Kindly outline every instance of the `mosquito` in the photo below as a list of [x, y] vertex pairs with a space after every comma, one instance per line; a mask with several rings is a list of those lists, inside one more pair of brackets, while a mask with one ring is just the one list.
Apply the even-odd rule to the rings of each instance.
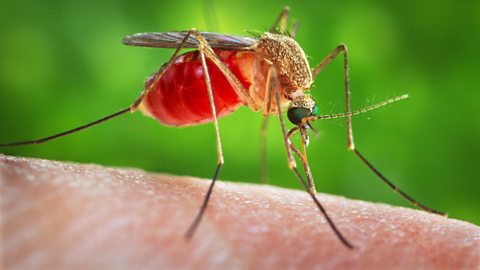
[[[348, 248], [354, 247], [340, 231], [316, 196], [316, 190], [306, 153], [308, 141], [308, 130], [312, 128], [311, 123], [318, 120], [345, 118], [347, 130], [347, 147], [357, 156], [388, 186], [414, 205], [428, 212], [442, 215], [446, 214], [427, 207], [405, 193], [392, 183], [355, 148], [351, 117], [405, 99], [409, 95], [403, 95], [357, 110], [351, 110], [348, 68], [348, 51], [345, 44], [340, 44], [312, 69], [301, 46], [294, 40], [298, 26], [293, 22], [288, 30], [289, 7], [285, 7], [268, 31], [256, 37], [250, 36], [238, 36], [206, 32], [200, 32], [194, 28], [187, 31], [139, 33], [128, 36], [122, 40], [125, 45], [133, 46], [176, 49], [169, 61], [147, 79], [140, 94], [130, 106], [119, 111], [84, 125], [41, 139], [0, 144], [1, 147], [17, 146], [43, 143], [93, 126], [127, 113], [139, 110], [164, 125], [178, 127], [198, 125], [212, 122], [215, 130], [217, 150], [217, 164], [210, 184], [198, 212], [184, 236], [188, 239], [192, 238], [204, 215], [216, 181], [224, 162], [218, 119], [227, 116], [242, 106], [250, 107], [254, 111], [261, 111], [263, 115], [262, 134], [265, 134], [266, 121], [270, 115], [278, 115], [289, 168], [309, 195], [341, 243]], [[319, 116], [317, 106], [312, 96], [308, 93], [316, 76], [333, 60], [343, 53], [344, 90], [346, 106], [345, 112]], [[292, 137], [297, 134], [301, 137], [301, 147], [297, 147], [292, 141]], [[285, 126], [284, 109], [288, 119], [294, 126], [288, 132]], [[295, 158], [301, 162], [304, 172], [304, 177], [300, 172]], [[183, 49], [195, 49], [188, 52], [180, 53]]]

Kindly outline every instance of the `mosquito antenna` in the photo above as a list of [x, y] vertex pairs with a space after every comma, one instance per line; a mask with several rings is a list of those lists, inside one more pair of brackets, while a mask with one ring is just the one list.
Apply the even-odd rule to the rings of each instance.
[[22, 141], [17, 142], [0, 144], [0, 147], [21, 146], [22, 145], [38, 144], [42, 143], [58, 138], [77, 132], [107, 121], [121, 115], [131, 111], [131, 107], [128, 107], [112, 114], [99, 119], [89, 123], [69, 130], [56, 134], [36, 140]]
[[[405, 99], [409, 97], [409, 95], [408, 94], [404, 94], [390, 99], [385, 100], [381, 102], [353, 111], [349, 113], [341, 113], [325, 115], [316, 116], [311, 118], [315, 119], [334, 119], [347, 117], [351, 116], [355, 116], [360, 114], [374, 110], [385, 106]], [[311, 120], [313, 119], [308, 119]]]

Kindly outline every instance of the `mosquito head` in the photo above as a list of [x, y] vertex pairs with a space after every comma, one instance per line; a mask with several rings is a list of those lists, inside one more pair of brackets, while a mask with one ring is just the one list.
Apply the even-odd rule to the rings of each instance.
[[291, 104], [287, 112], [288, 119], [294, 124], [297, 125], [301, 124], [303, 118], [311, 116], [318, 116], [318, 108], [312, 96], [308, 94], [305, 94], [301, 89], [290, 94]]

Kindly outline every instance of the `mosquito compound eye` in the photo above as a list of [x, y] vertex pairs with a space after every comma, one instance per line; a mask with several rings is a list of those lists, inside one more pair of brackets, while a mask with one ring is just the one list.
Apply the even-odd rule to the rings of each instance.
[[311, 110], [307, 109], [308, 108], [296, 107], [292, 107], [288, 109], [287, 115], [290, 122], [296, 125], [302, 124], [301, 123], [301, 122], [303, 118], [311, 116], [312, 114]]
[[318, 114], [319, 110], [317, 105], [316, 105], [313, 107], [312, 116], [318, 116]]

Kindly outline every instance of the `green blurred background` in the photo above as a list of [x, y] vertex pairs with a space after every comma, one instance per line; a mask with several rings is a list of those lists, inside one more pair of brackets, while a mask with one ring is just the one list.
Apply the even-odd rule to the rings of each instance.
[[[147, 76], [167, 61], [173, 51], [166, 49], [148, 49], [123, 46], [120, 41], [126, 35], [137, 32], [200, 29], [242, 35], [248, 30], [265, 30], [271, 25], [283, 6], [290, 5], [292, 18], [297, 19], [300, 26], [297, 39], [305, 50], [313, 66], [342, 41], [349, 46], [352, 97], [353, 107], [357, 108], [404, 93], [410, 93], [411, 99], [354, 119], [354, 131], [358, 149], [379, 169], [408, 193], [431, 207], [446, 211], [453, 217], [480, 224], [479, 140], [480, 136], [478, 77], [479, 73], [480, 1], [436, 1], [388, 3], [384, 1], [256, 1], [246, 0], [228, 3], [224, 1], [156, 1], [1, 1], [0, 5], [0, 92], [1, 142], [38, 138], [83, 124], [129, 105], [138, 95]], [[217, 160], [212, 124], [181, 129], [165, 127], [135, 112], [87, 131], [41, 145], [1, 149], [5, 154], [126, 167], [136, 167], [151, 171], [210, 178]], [[346, 148], [345, 123], [339, 120], [314, 123], [321, 135], [312, 138], [308, 152], [318, 190], [352, 198], [401, 205], [409, 205], [386, 186]], [[234, 114], [220, 121], [226, 163], [220, 177], [226, 181], [259, 182], [259, 130], [261, 115], [242, 107]], [[337, 60], [317, 77], [313, 93], [323, 113], [343, 112], [342, 60]], [[287, 166], [277, 116], [270, 123], [268, 147], [269, 172], [272, 185], [300, 188]], [[209, 28], [206, 17], [217, 19], [218, 26]]]

